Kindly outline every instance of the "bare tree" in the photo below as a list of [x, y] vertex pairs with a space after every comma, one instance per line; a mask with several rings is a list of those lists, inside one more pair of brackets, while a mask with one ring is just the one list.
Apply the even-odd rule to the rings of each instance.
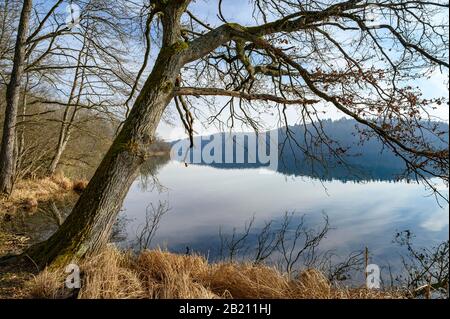
[[19, 105], [20, 91], [21, 81], [24, 70], [27, 37], [32, 6], [32, 0], [24, 0], [18, 28], [13, 65], [13, 67], [7, 87], [6, 92], [6, 108], [3, 129], [2, 141], [0, 151], [0, 194], [8, 194], [12, 191], [15, 174], [16, 160], [15, 156], [16, 126], [17, 117]]
[[[113, 2], [104, 0], [90, 0], [82, 7], [83, 17], [78, 26], [79, 32], [73, 36], [80, 42], [80, 48], [76, 56], [66, 52], [75, 62], [73, 80], [61, 124], [61, 129], [57, 147], [48, 172], [53, 175], [70, 137], [72, 129], [76, 129], [76, 117], [81, 109], [85, 109], [102, 114], [110, 118], [114, 121], [123, 114], [127, 113], [127, 104], [133, 95], [133, 89], [137, 84], [136, 76], [128, 66], [131, 52], [129, 35], [133, 33], [133, 16], [127, 16], [129, 7], [126, 1]], [[45, 71], [48, 67], [41, 68]], [[76, 88], [77, 92], [71, 92]]]
[[20, 13], [17, 9], [18, 8], [17, 4], [15, 0], [2, 0], [0, 3], [0, 86], [6, 86], [8, 82], [7, 73], [14, 56], [14, 47], [15, 49], [14, 40], [15, 30], [14, 25], [17, 20]]
[[274, 223], [272, 219], [271, 221], [265, 223], [264, 227], [261, 230], [257, 237], [257, 244], [256, 251], [254, 259], [255, 263], [262, 263], [272, 255], [279, 247], [280, 243], [283, 238], [277, 231], [273, 231], [272, 227]]
[[69, 140], [72, 126], [79, 108], [80, 100], [85, 78], [85, 67], [87, 58], [85, 52], [87, 44], [87, 36], [85, 33], [84, 36], [83, 44], [78, 54], [76, 67], [72, 85], [67, 103], [63, 115], [57, 144], [54, 155], [50, 164], [49, 171], [50, 176], [54, 174]]
[[305, 224], [304, 216], [300, 217], [300, 221], [294, 223], [295, 227], [290, 229], [294, 215], [286, 213], [279, 234], [280, 239], [279, 250], [281, 252], [286, 273], [290, 275], [295, 274], [295, 266], [301, 261], [305, 266], [310, 267], [314, 265], [320, 256], [316, 251], [320, 243], [326, 236], [329, 230], [329, 223], [328, 216], [324, 214], [324, 224], [320, 229], [316, 230], [309, 227]]
[[137, 238], [137, 242], [139, 251], [150, 248], [150, 246], [158, 228], [162, 218], [166, 213], [170, 211], [170, 207], [169, 207], [167, 202], [159, 202], [156, 208], [152, 203], [146, 208], [146, 212], [145, 221], [138, 231]]
[[[313, 268], [321, 270], [328, 278], [330, 282], [347, 281], [356, 273], [363, 273], [364, 265], [364, 251], [353, 251], [346, 257], [337, 255], [331, 250], [323, 251], [319, 247], [323, 240], [331, 229], [327, 217], [324, 213], [324, 224], [316, 229], [307, 225], [305, 221], [305, 215], [297, 215], [293, 213], [285, 213], [280, 223], [273, 220], [265, 222], [263, 227], [257, 228], [254, 224], [254, 216], [246, 222], [241, 233], [235, 227], [230, 235], [225, 235], [220, 228], [219, 235], [220, 242], [219, 255], [220, 260], [233, 261], [239, 258], [252, 261], [256, 264], [262, 264], [266, 263], [274, 265], [291, 277], [299, 275], [303, 269]], [[335, 257], [340, 260], [335, 262]]]
[[402, 256], [402, 262], [405, 270], [403, 274], [399, 275], [396, 279], [399, 284], [407, 288], [411, 293], [415, 297], [419, 295], [424, 295], [428, 289], [432, 290], [435, 295], [448, 298], [449, 270], [449, 242], [448, 240], [430, 248], [417, 248], [413, 242], [414, 236], [410, 231], [404, 231], [396, 234], [395, 241], [407, 249], [407, 254]]
[[[9, 195], [12, 191], [16, 173], [17, 163], [17, 140], [16, 127], [19, 104], [22, 86], [22, 77], [26, 71], [26, 62], [28, 59], [30, 51], [37, 47], [43, 40], [63, 34], [68, 29], [62, 29], [42, 35], [41, 33], [50, 18], [58, 7], [62, 2], [62, 0], [56, 1], [42, 18], [38, 20], [34, 29], [30, 33], [30, 27], [33, 23], [32, 15], [33, 11], [33, 0], [24, 0], [21, 7], [22, 8], [19, 21], [17, 23], [17, 38], [15, 43], [13, 60], [6, 91], [6, 100], [5, 115], [2, 136], [2, 142], [0, 150], [0, 193], [4, 195]], [[5, 9], [9, 3], [5, 1]], [[1, 59], [8, 58], [4, 54]], [[11, 24], [15, 24], [12, 19]]]
[[253, 224], [255, 220], [255, 215], [249, 221], [245, 223], [244, 229], [242, 233], [238, 233], [237, 229], [234, 227], [231, 236], [224, 236], [221, 228], [219, 231], [220, 245], [219, 252], [220, 258], [224, 258], [232, 262], [239, 255], [241, 256], [246, 254], [246, 253], [250, 248], [246, 242], [250, 235], [252, 230]]
[[[49, 156], [48, 173], [53, 175], [74, 130], [79, 130], [82, 124], [77, 117], [82, 110], [89, 110], [94, 120], [101, 114], [115, 123], [122, 112], [123, 105], [131, 90], [135, 77], [130, 69], [126, 65], [130, 51], [126, 34], [133, 34], [134, 16], [127, 11], [130, 7], [125, 0], [112, 2], [104, 0], [74, 1], [70, 3], [79, 6], [82, 10], [81, 16], [71, 24], [67, 24], [67, 13], [57, 9], [65, 2], [61, 0], [55, 0], [50, 7], [45, 1], [33, 1], [29, 24], [30, 34], [25, 40], [24, 62], [23, 72], [26, 76], [26, 83], [20, 83], [20, 91], [23, 95], [20, 125], [11, 125], [15, 134], [16, 128], [22, 128], [16, 144], [13, 148], [17, 150], [17, 160], [13, 162], [11, 172], [16, 171], [26, 155], [25, 149], [29, 148], [31, 143], [24, 139], [27, 121], [56, 121], [55, 117], [45, 118], [52, 113], [59, 114], [58, 108], [62, 109], [60, 123], [60, 129], [54, 148], [54, 154], [46, 154], [47, 148], [40, 154], [46, 161]], [[26, 114], [29, 103], [38, 103], [47, 106], [47, 110], [37, 114]], [[10, 77], [7, 67], [2, 69], [2, 76], [6, 78]], [[7, 47], [8, 28], [6, 28], [3, 44]], [[13, 15], [9, 14], [4, 18], [14, 24]], [[0, 58], [7, 62], [9, 57], [6, 53]], [[17, 172], [16, 177], [24, 176], [23, 172]], [[12, 7], [7, 0], [5, 6]], [[12, 122], [7, 118], [5, 125]]]
[[[151, 1], [145, 11], [155, 22], [148, 22], [158, 42], [160, 49], [151, 71], [117, 137], [66, 221], [49, 240], [29, 249], [26, 253], [41, 265], [54, 262], [58, 264], [98, 252], [105, 244], [124, 198], [140, 167], [147, 157], [148, 146], [155, 140], [155, 131], [164, 111], [174, 98], [184, 106], [180, 113], [183, 117], [186, 129], [192, 136], [194, 111], [192, 97], [224, 96], [230, 99], [217, 113], [229, 112], [231, 126], [238, 120], [258, 129], [258, 117], [253, 116], [251, 109], [264, 113], [278, 110], [281, 119], [287, 118], [286, 111], [289, 105], [297, 105], [306, 123], [318, 118], [319, 102], [328, 108], [332, 107], [357, 121], [365, 130], [360, 133], [375, 136], [407, 163], [408, 172], [437, 190], [426, 177], [432, 175], [448, 183], [448, 143], [441, 147], [434, 147], [425, 136], [425, 132], [443, 141], [445, 133], [427, 120], [429, 109], [447, 103], [446, 97], [425, 100], [411, 83], [435, 71], [448, 70], [448, 1], [391, 1], [387, 0], [309, 1], [303, 3], [289, 1], [253, 0], [255, 26], [245, 26], [229, 22], [223, 14], [221, 0], [218, 9], [221, 25], [212, 26], [189, 10], [190, 0], [156, 1]], [[380, 24], [372, 24], [371, 14], [380, 16]]]
[[[318, 263], [317, 268], [324, 272], [327, 276], [330, 282], [338, 282], [347, 281], [351, 279], [352, 275], [359, 273], [361, 274], [364, 273], [365, 259], [365, 252], [362, 250], [358, 250], [350, 253], [347, 257], [342, 260], [342, 256], [336, 256], [334, 253], [330, 252], [327, 253], [322, 256], [322, 260]], [[341, 258], [341, 261], [335, 262], [333, 257]]]

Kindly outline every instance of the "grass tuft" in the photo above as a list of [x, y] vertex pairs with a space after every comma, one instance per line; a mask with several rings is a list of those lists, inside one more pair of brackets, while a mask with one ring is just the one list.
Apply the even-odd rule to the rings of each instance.
[[72, 182], [61, 174], [59, 174], [54, 176], [37, 179], [33, 179], [19, 180], [15, 186], [13, 192], [9, 197], [0, 198], [0, 212], [11, 212], [18, 208], [24, 208], [30, 210], [38, 206], [40, 202], [58, 201], [71, 194], [70, 190], [72, 189]]
[[[119, 251], [111, 245], [102, 253], [94, 258], [83, 262], [80, 266], [83, 275], [81, 289], [78, 294], [79, 298], [97, 299], [102, 298], [122, 299], [127, 298], [188, 299], [233, 298], [239, 299], [278, 298], [312, 299], [378, 299], [405, 298], [405, 294], [400, 291], [381, 291], [358, 288], [350, 289], [343, 287], [334, 287], [319, 271], [312, 269], [305, 270], [296, 278], [291, 278], [272, 267], [247, 263], [208, 263], [205, 258], [198, 256], [191, 256], [175, 254], [159, 250], [144, 251], [137, 256]], [[29, 297], [40, 298], [57, 298], [62, 295], [60, 288], [63, 281], [60, 271], [52, 272], [45, 270], [28, 283]]]
[[64, 190], [68, 191], [72, 189], [73, 189], [73, 183], [69, 178], [65, 177], [63, 173], [57, 173], [57, 174], [51, 177], [52, 181], [53, 181], [58, 185]]
[[40, 275], [35, 276], [25, 285], [25, 289], [27, 289], [28, 295], [29, 298], [48, 299], [58, 299], [63, 298], [64, 284], [64, 273], [60, 271], [55, 272], [51, 272], [46, 269], [39, 274]]
[[78, 180], [73, 183], [73, 190], [78, 193], [79, 193], [83, 192], [86, 188], [88, 184], [88, 181], [86, 180]]

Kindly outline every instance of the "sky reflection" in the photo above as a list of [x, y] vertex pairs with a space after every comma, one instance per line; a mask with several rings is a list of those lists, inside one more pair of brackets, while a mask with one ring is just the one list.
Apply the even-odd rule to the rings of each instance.
[[387, 182], [371, 182], [361, 183], [334, 181], [322, 183], [307, 177], [287, 177], [279, 173], [261, 174], [259, 169], [231, 170], [224, 170], [203, 166], [192, 165], [187, 167], [177, 162], [170, 162], [158, 172], [158, 179], [165, 189], [161, 192], [142, 189], [137, 180], [133, 185], [125, 201], [123, 215], [127, 217], [126, 230], [128, 246], [136, 239], [136, 232], [144, 221], [146, 207], [151, 203], [156, 204], [160, 201], [167, 201], [172, 209], [163, 217], [154, 241], [154, 245], [159, 245], [175, 251], [184, 251], [186, 246], [205, 254], [210, 254], [217, 249], [219, 228], [225, 232], [231, 232], [234, 227], [243, 228], [246, 222], [255, 214], [255, 228], [262, 227], [265, 221], [282, 219], [285, 212], [294, 212], [300, 215], [305, 213], [308, 224], [314, 227], [322, 222], [322, 213], [326, 213], [329, 217], [332, 229], [320, 247], [324, 250], [333, 250], [339, 255], [345, 255], [353, 251], [369, 247], [373, 262], [382, 264], [398, 262], [398, 249], [392, 243], [395, 233], [404, 230], [411, 230], [416, 236], [416, 244], [427, 247], [448, 239], [449, 210], [448, 205], [440, 207], [435, 198], [424, 189], [423, 185]]

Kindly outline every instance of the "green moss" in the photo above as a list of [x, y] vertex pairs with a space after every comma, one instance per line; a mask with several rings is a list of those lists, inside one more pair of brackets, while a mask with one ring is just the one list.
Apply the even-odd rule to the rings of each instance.
[[251, 63], [250, 59], [249, 58], [245, 53], [245, 42], [242, 40], [237, 40], [236, 43], [236, 47], [237, 55], [239, 59], [244, 65], [249, 74], [253, 79], [255, 71], [255, 70]]
[[171, 46], [172, 53], [178, 53], [183, 51], [187, 49], [188, 49], [189, 46], [187, 42], [183, 41], [179, 41], [175, 43]]
[[58, 255], [58, 256], [54, 261], [49, 264], [51, 265], [47, 265], [47, 267], [50, 271], [54, 270], [63, 269], [69, 264], [72, 262], [73, 258], [72, 254], [66, 253], [67, 254]]
[[248, 30], [247, 28], [237, 23], [228, 23], [227, 26], [236, 31], [243, 32], [247, 32]]
[[188, 49], [189, 47], [188, 43], [184, 41], [178, 41], [170, 46], [162, 48], [160, 53], [165, 56], [168, 56], [176, 54]]
[[164, 93], [169, 93], [173, 88], [173, 83], [170, 81], [166, 81], [163, 86], [162, 89]]

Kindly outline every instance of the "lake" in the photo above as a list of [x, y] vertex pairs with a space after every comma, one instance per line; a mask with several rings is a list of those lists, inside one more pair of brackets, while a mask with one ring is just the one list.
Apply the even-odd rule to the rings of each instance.
[[[409, 229], [415, 236], [415, 246], [430, 247], [448, 239], [449, 208], [447, 203], [437, 201], [423, 185], [414, 183], [386, 181], [374, 181], [333, 179], [321, 180], [312, 177], [287, 175], [258, 168], [223, 169], [202, 165], [188, 165], [174, 161], [160, 163], [154, 174], [158, 181], [158, 188], [145, 176], [139, 177], [132, 186], [124, 203], [120, 218], [120, 231], [123, 237], [119, 240], [121, 247], [138, 249], [137, 237], [146, 221], [146, 212], [161, 203], [169, 209], [161, 218], [158, 228], [150, 246], [164, 248], [174, 252], [194, 252], [202, 254], [213, 260], [217, 260], [223, 238], [231, 238], [232, 234], [242, 232], [254, 215], [254, 222], [247, 238], [248, 246], [252, 246], [261, 230], [268, 221], [273, 221], [275, 227], [281, 224], [286, 212], [295, 214], [291, 221], [294, 227], [303, 214], [305, 223], [310, 229], [319, 229], [324, 222], [324, 214], [329, 217], [330, 230], [317, 248], [322, 252], [333, 252], [338, 261], [354, 251], [369, 248], [370, 262], [384, 267], [389, 265], [397, 272], [401, 267], [401, 255], [405, 250], [393, 241], [395, 233]], [[252, 252], [248, 247], [237, 252], [236, 258], [251, 258]], [[442, 186], [442, 191], [448, 195], [448, 189]]]

